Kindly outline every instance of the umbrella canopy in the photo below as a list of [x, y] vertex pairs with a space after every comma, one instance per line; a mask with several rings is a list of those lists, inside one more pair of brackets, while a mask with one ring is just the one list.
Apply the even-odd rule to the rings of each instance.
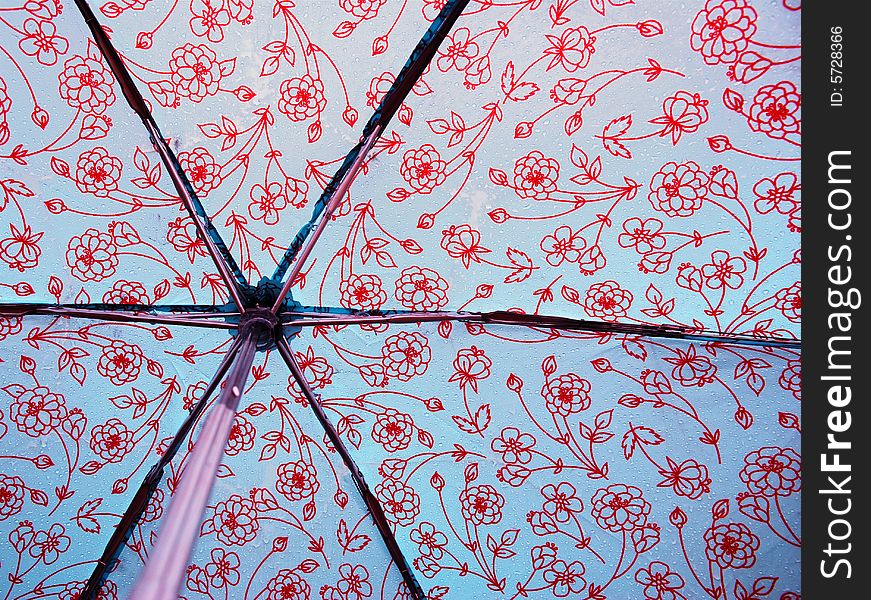
[[800, 179], [799, 3], [734, 0], [635, 4], [613, 0], [434, 1], [146, 0], [24, 0], [0, 6], [0, 261], [0, 388], [0, 562], [7, 598], [240, 598], [358, 600], [365, 598], [800, 598]]

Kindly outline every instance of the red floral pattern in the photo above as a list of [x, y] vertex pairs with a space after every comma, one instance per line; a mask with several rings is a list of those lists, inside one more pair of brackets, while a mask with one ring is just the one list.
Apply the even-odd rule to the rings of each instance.
[[[796, 336], [801, 304], [797, 247], [801, 210], [798, 158], [801, 138], [797, 21], [789, 7], [747, 0], [699, 1], [684, 9], [613, 2], [482, 4], [461, 18], [368, 160], [293, 290], [301, 303], [389, 310], [518, 310], [766, 336]], [[797, 441], [801, 372], [797, 353], [619, 337], [533, 333], [455, 324], [451, 327], [322, 328], [295, 353], [343, 438], [352, 446], [430, 597], [501, 596], [723, 598], [761, 578], [771, 582], [771, 597], [797, 598], [795, 571], [771, 564], [766, 555], [791, 564], [800, 486]], [[413, 41], [444, 4], [344, 0], [310, 10], [298, 3], [227, 0], [162, 6], [143, 0], [95, 4], [208, 212], [250, 282], [268, 275], [324, 186], [395, 77]], [[10, 66], [0, 78], [0, 158], [8, 172], [0, 183], [0, 290], [7, 301], [222, 304], [227, 298], [190, 219], [180, 215], [170, 181], [74, 10], [49, 0], [8, 10], [0, 27]], [[7, 405], [0, 414], [0, 442], [11, 461], [0, 479], [0, 517], [11, 558], [3, 561], [12, 595], [78, 596], [89, 568], [71, 566], [74, 547], [101, 547], [129, 495], [205, 385], [187, 376], [208, 371], [227, 346], [166, 328], [71, 324], [66, 319], [0, 317]], [[251, 403], [236, 420], [183, 596], [315, 597], [346, 600], [403, 593], [340, 463], [272, 354], [254, 367]], [[179, 477], [176, 469], [148, 505], [144, 526], [130, 539], [128, 566], [144, 560]], [[124, 597], [126, 590], [109, 580], [100, 597]]]
[[172, 56], [169, 63], [172, 81], [179, 95], [189, 98], [193, 102], [200, 102], [209, 96], [216, 95], [221, 85], [222, 71], [215, 52], [205, 45], [188, 43], [172, 52]]
[[53, 393], [47, 388], [40, 386], [33, 389], [23, 391], [9, 407], [9, 413], [11, 420], [15, 422], [18, 430], [32, 437], [38, 437], [46, 435], [57, 429], [67, 414], [67, 410], [63, 396]]

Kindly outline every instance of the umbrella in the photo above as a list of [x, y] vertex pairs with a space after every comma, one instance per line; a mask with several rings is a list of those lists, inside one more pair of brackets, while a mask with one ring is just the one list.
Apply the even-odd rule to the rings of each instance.
[[729, 0], [640, 6], [616, 0], [254, 2], [250, 0], [120, 0], [97, 3], [24, 0], [0, 7], [3, 69], [0, 73], [0, 257], [8, 266], [0, 280], [3, 403], [0, 407], [0, 559], [9, 598], [472, 598], [799, 598], [800, 399], [800, 116], [798, 4]]

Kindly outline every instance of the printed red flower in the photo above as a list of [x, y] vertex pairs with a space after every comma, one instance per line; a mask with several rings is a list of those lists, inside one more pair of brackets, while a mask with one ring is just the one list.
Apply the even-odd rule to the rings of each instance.
[[654, 523], [649, 523], [632, 531], [631, 536], [633, 547], [636, 553], [640, 554], [648, 551], [658, 544], [661, 538], [661, 530], [658, 524]]
[[531, 450], [535, 443], [535, 439], [532, 435], [525, 433], [521, 433], [516, 427], [506, 427], [501, 431], [500, 436], [494, 439], [491, 444], [492, 451], [502, 454], [502, 460], [507, 464], [526, 464], [530, 462], [532, 458]]
[[190, 4], [190, 11], [192, 16], [189, 22], [191, 31], [195, 36], [207, 38], [211, 43], [218, 43], [224, 40], [224, 28], [230, 23], [230, 14], [223, 2], [219, 1], [212, 4], [212, 0], [192, 0]]
[[324, 109], [327, 103], [324, 93], [324, 83], [319, 79], [314, 79], [310, 74], [305, 74], [301, 77], [292, 78], [282, 82], [279, 89], [280, 97], [278, 104], [278, 110], [292, 121], [299, 122], [318, 116]]
[[206, 256], [207, 252], [204, 242], [199, 239], [196, 227], [191, 218], [187, 217], [178, 217], [168, 224], [167, 240], [173, 247], [176, 251], [186, 253], [190, 262], [193, 263], [196, 256]]
[[408, 448], [414, 432], [414, 424], [411, 416], [391, 408], [387, 408], [377, 415], [371, 434], [373, 440], [382, 445], [387, 452], [394, 452]]
[[451, 258], [460, 259], [467, 270], [471, 263], [480, 263], [482, 254], [490, 253], [491, 251], [480, 244], [481, 236], [480, 232], [467, 224], [452, 225], [447, 229], [442, 231], [441, 248], [445, 250]]
[[553, 192], [557, 190], [557, 184], [560, 168], [559, 162], [555, 159], [545, 157], [542, 152], [535, 150], [517, 160], [514, 167], [514, 191], [520, 198], [529, 198], [537, 200], [547, 200]]
[[411, 149], [405, 152], [400, 170], [400, 174], [409, 186], [416, 192], [422, 194], [429, 194], [445, 180], [447, 164], [441, 157], [435, 147], [430, 144], [425, 144], [417, 149]]
[[97, 147], [92, 150], [83, 152], [77, 161], [75, 177], [76, 186], [81, 192], [94, 194], [99, 197], [106, 197], [112, 192], [118, 189], [118, 182], [121, 176], [122, 166], [121, 160], [109, 154], [107, 149], [103, 147]]
[[460, 71], [464, 71], [479, 54], [479, 47], [477, 43], [472, 40], [471, 33], [469, 29], [465, 27], [455, 29], [441, 45], [439, 52], [439, 56], [436, 62], [438, 69], [443, 72], [447, 72], [454, 68]]
[[652, 119], [651, 123], [663, 126], [659, 133], [663, 137], [670, 135], [673, 145], [677, 144], [683, 134], [695, 133], [701, 125], [708, 121], [708, 101], [701, 98], [699, 94], [695, 94], [685, 91], [679, 91], [674, 95], [667, 98], [663, 104], [663, 116]]
[[615, 484], [597, 490], [592, 499], [592, 514], [598, 526], [612, 532], [626, 532], [645, 525], [652, 506], [643, 498], [641, 489], [637, 487], [623, 484]]
[[238, 554], [234, 552], [228, 552], [221, 548], [214, 548], [210, 554], [210, 560], [205, 566], [205, 571], [210, 580], [212, 586], [219, 589], [226, 587], [238, 585], [240, 579], [239, 569], [240, 565], [240, 560]]
[[649, 600], [676, 600], [685, 597], [678, 591], [684, 587], [686, 581], [677, 573], [672, 571], [668, 564], [653, 560], [648, 567], [639, 569], [635, 574], [635, 581], [644, 586], [644, 599]]
[[431, 22], [435, 20], [439, 15], [439, 14], [446, 4], [448, 0], [423, 0], [423, 6], [422, 11], [426, 19]]
[[254, 447], [256, 435], [256, 430], [253, 424], [242, 415], [237, 414], [232, 427], [230, 433], [225, 451], [228, 456], [235, 456]]
[[391, 72], [386, 72], [378, 76], [374, 77], [371, 81], [368, 91], [366, 92], [367, 106], [375, 108], [380, 104], [386, 94], [391, 88], [395, 82], [395, 77]]
[[746, 271], [746, 263], [742, 257], [732, 257], [727, 251], [721, 250], [717, 250], [712, 253], [711, 258], [711, 262], [702, 266], [702, 274], [705, 278], [707, 286], [712, 289], [720, 289], [724, 287], [732, 289], [738, 289], [744, 284], [744, 278], [742, 274]]
[[292, 570], [288, 569], [281, 569], [268, 583], [264, 590], [265, 594], [265, 600], [309, 600], [310, 596], [310, 586], [308, 582]]
[[74, 277], [82, 281], [100, 281], [110, 277], [115, 274], [118, 263], [117, 249], [112, 235], [90, 228], [80, 236], [71, 237], [66, 254], [67, 263]]
[[466, 488], [460, 494], [459, 499], [463, 516], [468, 521], [477, 526], [484, 525], [494, 525], [502, 520], [502, 508], [505, 502], [504, 498], [492, 485], [482, 485]]
[[706, 543], [706, 555], [709, 561], [716, 563], [722, 569], [732, 568], [736, 569], [752, 567], [756, 561], [756, 552], [760, 546], [760, 540], [744, 523], [725, 523], [708, 529], [703, 536]]
[[418, 332], [407, 332], [403, 331], [387, 338], [381, 350], [382, 357], [381, 361], [387, 375], [394, 377], [401, 381], [408, 381], [418, 375], [425, 373], [431, 358], [431, 352], [427, 338]]
[[779, 383], [782, 388], [791, 392], [796, 399], [800, 401], [801, 395], [801, 364], [800, 360], [789, 360], [786, 366], [782, 372], [779, 379]]
[[12, 105], [12, 100], [9, 96], [6, 81], [0, 76], [0, 146], [8, 142], [10, 137], [10, 132], [7, 118]]
[[591, 34], [586, 27], [568, 28], [558, 37], [551, 35], [545, 35], [550, 45], [543, 53], [552, 57], [547, 67], [549, 71], [558, 65], [568, 72], [574, 72], [579, 69], [587, 66], [593, 53], [595, 53], [595, 47], [596, 37]]
[[698, 292], [702, 290], [704, 281], [701, 270], [689, 263], [683, 263], [679, 266], [676, 280], [677, 286], [693, 291]]
[[582, 252], [586, 246], [586, 242], [584, 238], [580, 236], [580, 232], [574, 232], [570, 226], [563, 225], [557, 228], [553, 234], [544, 237], [540, 243], [540, 247], [546, 254], [546, 260], [551, 266], [558, 267], [565, 261], [572, 263], [579, 262]]
[[799, 112], [801, 105], [801, 97], [795, 85], [789, 81], [782, 81], [776, 84], [763, 86], [757, 92], [747, 114], [749, 126], [754, 131], [761, 132], [772, 138], [782, 139], [792, 134], [801, 134], [801, 119]]
[[801, 291], [801, 282], [797, 282], [792, 285], [778, 291], [775, 297], [775, 307], [782, 312], [789, 321], [797, 323], [801, 322], [801, 308], [802, 304]]
[[546, 406], [552, 414], [566, 417], [572, 414], [578, 413], [589, 408], [591, 404], [591, 399], [589, 395], [591, 388], [590, 382], [573, 373], [569, 373], [547, 380], [541, 390], [541, 393], [546, 402]]
[[156, 488], [150, 499], [142, 516], [142, 522], [146, 523], [157, 522], [164, 514], [163, 505], [165, 494], [161, 488]]
[[0, 342], [9, 336], [18, 334], [22, 329], [22, 321], [21, 317], [8, 317], [0, 315]]
[[59, 76], [59, 94], [71, 108], [93, 114], [101, 114], [115, 102], [115, 95], [113, 90], [114, 78], [111, 72], [101, 61], [94, 58], [76, 55], [64, 62], [64, 70]]
[[583, 252], [578, 262], [579, 267], [579, 271], [583, 276], [591, 275], [601, 269], [606, 265], [607, 261], [600, 245], [595, 243]]
[[112, 284], [112, 288], [103, 295], [103, 302], [109, 304], [132, 305], [146, 305], [150, 303], [146, 288], [140, 282], [121, 279]]
[[70, 537], [66, 535], [64, 526], [58, 523], [54, 523], [48, 530], [40, 530], [35, 533], [33, 537], [32, 544], [28, 551], [30, 556], [43, 562], [47, 565], [53, 564], [59, 558], [60, 554], [66, 552], [70, 545], [71, 541]]
[[290, 501], [298, 501], [307, 498], [313, 497], [320, 487], [315, 466], [303, 460], [294, 462], [286, 463], [279, 466], [277, 472], [276, 490]]
[[0, 474], [0, 522], [21, 512], [23, 506], [26, 493], [26, 488], [22, 479], [17, 476], [11, 476], [4, 474]]
[[616, 281], [608, 280], [600, 283], [591, 285], [587, 292], [584, 304], [584, 308], [588, 315], [599, 318], [605, 321], [615, 321], [626, 316], [627, 312], [633, 300], [633, 296], [630, 291], [623, 289]]
[[708, 0], [704, 9], [698, 13], [693, 22], [690, 43], [693, 50], [699, 51], [707, 64], [733, 63], [748, 46], [751, 38], [756, 32], [757, 13], [746, 0]]
[[665, 273], [669, 270], [673, 256], [673, 252], [659, 252], [655, 251], [642, 256], [638, 264], [639, 271], [643, 273]]
[[550, 98], [556, 103], [568, 105], [572, 105], [576, 104], [584, 97], [583, 94], [587, 86], [588, 80], [570, 77], [559, 80], [549, 92]]
[[331, 383], [334, 369], [325, 358], [315, 356], [313, 348], [310, 346], [305, 353], [297, 352], [295, 354], [296, 359], [307, 380], [314, 389], [320, 389]]
[[413, 488], [396, 479], [386, 479], [375, 487], [375, 491], [377, 498], [385, 510], [385, 515], [391, 523], [402, 526], [412, 525], [420, 512], [420, 498]]
[[580, 597], [573, 595], [580, 594], [586, 587], [587, 583], [583, 576], [585, 573], [585, 566], [579, 561], [574, 561], [567, 563], [562, 560], [556, 560], [544, 571], [543, 576], [544, 581], [552, 587], [553, 595], [559, 598], [563, 598], [567, 597], [571, 594], [575, 597]]
[[307, 195], [308, 191], [308, 184], [306, 181], [290, 177], [286, 179], [285, 186], [285, 193], [288, 198], [289, 204], [295, 208], [300, 209], [306, 206], [308, 199]]
[[21, 229], [10, 223], [11, 236], [0, 240], [0, 259], [7, 263], [9, 268], [22, 272], [37, 266], [42, 252], [39, 242], [44, 237], [44, 232], [33, 232], [30, 226], [26, 225]]
[[214, 508], [212, 517], [203, 524], [203, 533], [215, 532], [217, 539], [227, 546], [242, 546], [255, 539], [259, 528], [258, 513], [253, 501], [234, 493], [225, 502], [218, 502]]
[[[58, 596], [58, 600], [80, 600], [81, 594], [84, 590], [86, 583], [85, 581], [75, 581], [66, 584], [60, 592]], [[95, 600], [118, 600], [118, 587], [116, 583], [112, 581], [104, 581], [96, 595]]]
[[440, 310], [448, 303], [447, 292], [449, 286], [448, 282], [433, 270], [416, 266], [412, 266], [402, 270], [400, 278], [396, 281], [395, 292], [395, 297], [404, 307], [415, 310], [423, 310], [427, 311]]
[[466, 89], [473, 90], [479, 86], [487, 83], [491, 80], [492, 72], [490, 58], [489, 54], [485, 54], [474, 60], [466, 69], [463, 82]]
[[[253, 20], [253, 10], [254, 0], [228, 0], [228, 8], [234, 20], [243, 25], [249, 25]], [[283, 7], [285, 0], [280, 0], [275, 4]]]
[[189, 385], [186, 390], [183, 400], [183, 405], [184, 409], [189, 411], [201, 397], [207, 385], [205, 381], [201, 381]]
[[674, 366], [671, 375], [673, 379], [685, 386], [703, 386], [714, 381], [717, 373], [717, 368], [708, 357], [697, 353], [695, 346], [691, 344], [686, 350], [676, 347], [673, 351], [677, 354], [676, 358], [668, 357], [663, 359]]
[[752, 493], [767, 496], [788, 496], [799, 491], [801, 487], [801, 458], [793, 449], [768, 446], [749, 453], [744, 459], [745, 465], [740, 474], [741, 480], [747, 484], [748, 490]]
[[432, 523], [426, 522], [422, 522], [417, 528], [412, 530], [410, 534], [411, 541], [417, 544], [419, 551], [422, 555], [431, 557], [435, 560], [440, 560], [444, 554], [444, 548], [447, 544], [448, 540], [444, 533], [438, 531]]
[[134, 381], [138, 378], [144, 358], [140, 347], [134, 344], [129, 344], [119, 340], [113, 340], [103, 348], [97, 366], [97, 370], [99, 374], [107, 378], [115, 385], [119, 386]]
[[89, 446], [95, 454], [108, 463], [119, 463], [134, 448], [134, 433], [123, 422], [116, 418], [112, 418], [103, 424], [97, 425], [92, 429]]
[[193, 102], [197, 103], [218, 93], [223, 75], [221, 66], [214, 51], [205, 45], [188, 43], [172, 51], [169, 66], [171, 73], [171, 80], [180, 96], [187, 97]]
[[387, 300], [387, 293], [383, 290], [381, 278], [376, 275], [368, 274], [352, 274], [340, 282], [339, 288], [341, 305], [345, 307], [367, 311], [380, 309]]
[[340, 0], [339, 5], [344, 11], [362, 20], [368, 20], [376, 17], [380, 9], [388, 0]]
[[695, 162], [689, 161], [679, 165], [674, 162], [667, 163], [652, 177], [648, 198], [653, 208], [671, 217], [689, 217], [702, 207], [703, 202], [707, 196], [709, 177]]
[[473, 345], [469, 348], [459, 350], [456, 357], [453, 362], [454, 372], [448, 380], [450, 382], [458, 381], [461, 388], [465, 388], [468, 384], [476, 393], [478, 390], [478, 382], [490, 376], [492, 363], [491, 359], [487, 357], [483, 350]]
[[279, 221], [279, 212], [285, 208], [288, 203], [282, 184], [275, 182], [271, 182], [265, 187], [259, 184], [254, 185], [250, 191], [251, 202], [248, 207], [249, 215], [256, 220], [261, 220], [267, 225], [276, 225]]
[[706, 493], [710, 492], [711, 480], [708, 473], [708, 468], [694, 459], [688, 459], [679, 464], [667, 456], [668, 467], [659, 469], [659, 474], [665, 478], [656, 485], [660, 487], [671, 487], [676, 495], [686, 497], [692, 500], [696, 500]]
[[22, 27], [24, 35], [19, 41], [19, 47], [26, 55], [35, 57], [40, 64], [50, 66], [57, 63], [58, 55], [66, 53], [69, 46], [68, 40], [62, 36], [56, 35], [56, 25], [50, 20], [39, 20], [30, 18], [25, 20]]
[[562, 482], [557, 485], [547, 484], [541, 489], [541, 493], [545, 500], [542, 508], [544, 512], [550, 515], [558, 522], [563, 523], [567, 523], [577, 514], [583, 511], [583, 504], [580, 498], [578, 498], [576, 488], [568, 482]]
[[210, 192], [221, 184], [221, 168], [211, 153], [206, 148], [197, 147], [190, 151], [179, 153], [178, 159], [188, 178], [198, 194], [204, 198]]
[[624, 248], [633, 248], [639, 254], [646, 254], [656, 250], [660, 250], [666, 246], [666, 239], [662, 233], [663, 224], [661, 220], [655, 218], [643, 219], [632, 217], [623, 222], [623, 233], [619, 234], [618, 241], [619, 245]]
[[56, 430], [67, 415], [67, 410], [64, 397], [59, 394], [52, 393], [47, 387], [39, 386], [24, 391], [9, 405], [9, 416], [19, 431], [31, 437], [38, 437], [47, 435]]
[[9, 115], [9, 111], [12, 107], [12, 98], [9, 97], [9, 90], [6, 86], [6, 80], [0, 77], [0, 146], [9, 141], [9, 123], [6, 119]]
[[777, 175], [773, 178], [763, 178], [755, 184], [753, 191], [757, 198], [754, 204], [756, 210], [762, 214], [767, 214], [774, 210], [783, 215], [790, 214], [800, 208], [800, 200], [796, 194], [801, 190], [801, 185], [798, 181], [796, 174], [791, 172], [785, 172]]
[[349, 600], [360, 600], [371, 597], [372, 593], [372, 586], [369, 580], [369, 571], [362, 565], [353, 566], [346, 563], [339, 566], [339, 574], [340, 578], [337, 584], [338, 590]]

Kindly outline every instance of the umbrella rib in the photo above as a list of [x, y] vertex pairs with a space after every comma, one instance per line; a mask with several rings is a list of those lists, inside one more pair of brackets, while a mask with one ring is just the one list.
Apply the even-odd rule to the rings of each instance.
[[304, 312], [286, 312], [281, 315], [289, 318], [295, 326], [322, 326], [373, 323], [410, 323], [454, 321], [489, 324], [622, 334], [659, 338], [680, 339], [690, 341], [724, 343], [749, 346], [801, 349], [801, 340], [791, 340], [779, 338], [736, 335], [726, 335], [719, 332], [698, 331], [677, 326], [636, 324], [586, 320], [565, 317], [518, 313], [508, 311], [472, 312], [393, 311], [381, 313], [356, 313], [345, 310], [345, 314], [338, 313], [330, 315], [322, 313]]
[[192, 550], [199, 535], [199, 525], [217, 475], [217, 470], [226, 447], [236, 414], [260, 339], [260, 331], [252, 326], [241, 330], [237, 340], [238, 348], [231, 364], [220, 399], [212, 408], [201, 429], [168, 509], [166, 517], [160, 529], [157, 542], [147, 564], [130, 596], [131, 600], [176, 600]]
[[239, 316], [240, 313], [229, 310], [224, 310], [225, 306], [190, 304], [122, 304], [100, 303], [54, 303], [0, 302], [0, 314], [12, 316], [29, 314], [34, 308], [55, 307], [77, 309], [90, 309], [122, 313], [155, 311], [188, 316], [205, 317], [226, 317]]
[[217, 370], [200, 397], [172, 439], [159, 461], [152, 466], [137, 490], [115, 529], [82, 592], [81, 600], [89, 600], [96, 598], [109, 570], [124, 547], [133, 529], [137, 525], [153, 494], [162, 479], [165, 468], [170, 464], [207, 405], [208, 401], [228, 371], [240, 346], [240, 341], [238, 337], [225, 355]]
[[[299, 232], [291, 245], [292, 249], [299, 239], [299, 251], [293, 250], [293, 258], [287, 259], [287, 253], [282, 260], [282, 264], [289, 264], [295, 259], [289, 274], [282, 287], [272, 307], [272, 312], [277, 313], [327, 224], [358, 173], [368, 153], [380, 135], [381, 129], [378, 125], [371, 132], [363, 142], [357, 144], [347, 156], [342, 166], [333, 178], [318, 203], [320, 206], [323, 202], [324, 207], [321, 213], [315, 210], [316, 216]], [[321, 218], [312, 230], [311, 224], [319, 217]]]
[[210, 320], [214, 318], [225, 318], [229, 315], [222, 313], [194, 313], [182, 316], [171, 316], [155, 315], [130, 309], [126, 310], [108, 310], [104, 308], [82, 308], [77, 306], [59, 305], [10, 305], [0, 306], [0, 314], [12, 316], [45, 315], [61, 317], [89, 319], [101, 321], [128, 323], [144, 323], [164, 325], [186, 326], [221, 329], [234, 329], [238, 326], [230, 322]]
[[151, 142], [158, 153], [187, 212], [193, 222], [229, 292], [231, 298], [241, 311], [245, 304], [241, 287], [248, 283], [197, 196], [174, 153], [161, 133], [151, 112], [117, 51], [114, 47], [88, 4], [87, 0], [74, 0], [92, 34], [94, 40], [112, 72], [118, 81], [122, 92], [131, 108], [141, 119], [151, 138]]
[[281, 289], [279, 296], [273, 307], [273, 313], [277, 313], [295, 279], [323, 229], [338, 206], [365, 160], [366, 156], [387, 126], [435, 55], [437, 50], [470, 0], [449, 0], [420, 40], [394, 82], [365, 126], [360, 141], [348, 153], [315, 205], [311, 219], [299, 231], [285, 252], [272, 277], [275, 282], [281, 281], [291, 264], [295, 261], [294, 267]]
[[414, 600], [425, 600], [425, 595], [399, 545], [387, 519], [381, 504], [369, 488], [360, 469], [352, 457], [349, 451], [326, 414], [320, 400], [306, 379], [285, 337], [281, 336], [276, 339], [277, 349], [287, 365], [331, 443], [339, 454], [348, 470], [357, 489], [369, 511], [393, 561], [397, 566], [406, 585]]

